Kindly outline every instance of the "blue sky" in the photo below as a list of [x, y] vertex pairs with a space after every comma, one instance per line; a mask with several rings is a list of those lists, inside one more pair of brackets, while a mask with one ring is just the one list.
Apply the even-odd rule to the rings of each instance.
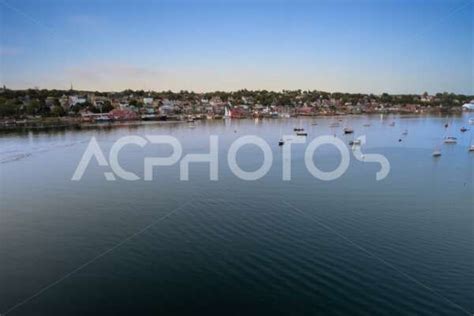
[[290, 89], [313, 89], [331, 91], [374, 93], [388, 92], [393, 93], [451, 92], [474, 94], [474, 0], [416, 1], [403, 0], [341, 1], [184, 1], [40, 0], [0, 0], [0, 83], [12, 88], [68, 88], [71, 83], [78, 89], [107, 90], [135, 89], [212, 91], [216, 90], [259, 89], [275, 90]]

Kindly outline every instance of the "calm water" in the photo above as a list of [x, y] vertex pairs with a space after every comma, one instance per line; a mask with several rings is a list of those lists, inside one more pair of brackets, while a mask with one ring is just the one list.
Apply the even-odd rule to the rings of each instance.
[[[473, 187], [474, 153], [468, 154], [467, 147], [472, 140], [471, 131], [461, 134], [458, 129], [467, 123], [468, 115], [450, 118], [426, 117], [370, 116], [344, 117], [339, 128], [330, 128], [333, 118], [216, 122], [198, 122], [193, 130], [186, 124], [154, 124], [108, 129], [7, 135], [0, 138], [0, 312], [11, 315], [162, 314], [260, 314], [397, 315], [464, 315], [474, 313], [474, 232]], [[209, 181], [209, 165], [204, 163], [191, 164], [189, 182], [179, 182], [179, 165], [157, 168], [153, 182], [106, 181], [103, 174], [110, 169], [92, 162], [80, 182], [69, 181], [91, 137], [95, 135], [106, 156], [115, 139], [128, 135], [172, 135], [181, 141], [184, 153], [209, 153], [209, 135], [219, 135], [219, 181]], [[316, 136], [337, 134], [346, 143], [354, 137], [341, 135], [344, 125], [353, 126], [356, 135], [367, 135], [367, 144], [362, 151], [386, 155], [391, 165], [391, 173], [382, 181], [375, 181], [378, 164], [359, 162], [352, 157], [348, 171], [338, 180], [327, 182], [313, 178], [304, 165], [304, 145], [293, 145], [292, 181], [282, 181], [282, 153], [277, 144], [281, 134], [291, 134], [294, 126], [306, 127], [309, 141]], [[227, 149], [234, 140], [246, 134], [258, 135], [269, 142], [273, 152], [273, 165], [266, 177], [254, 182], [243, 181], [232, 174], [227, 163]], [[162, 145], [148, 145], [144, 148], [131, 145], [121, 150], [120, 161], [123, 167], [143, 177], [143, 157], [170, 155], [170, 148]], [[244, 146], [236, 159], [244, 170], [256, 170], [262, 162], [262, 152], [252, 146]], [[324, 146], [317, 150], [314, 159], [319, 168], [329, 171], [338, 165], [340, 159], [334, 147]], [[458, 136], [458, 145], [440, 145], [443, 156], [436, 160], [430, 155], [445, 135]], [[452, 124], [446, 131], [443, 125], [447, 120]]]

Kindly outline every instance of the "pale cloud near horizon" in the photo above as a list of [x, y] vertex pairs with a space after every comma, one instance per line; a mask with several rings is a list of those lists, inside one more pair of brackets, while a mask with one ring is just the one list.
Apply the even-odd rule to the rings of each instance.
[[[444, 83], [444, 90], [437, 89], [438, 82], [424, 78], [424, 74], [413, 74], [409, 77], [401, 73], [397, 74], [393, 70], [381, 71], [378, 76], [358, 76], [359, 72], [356, 68], [349, 72], [345, 66], [333, 67], [324, 67], [299, 69], [295, 71], [295, 65], [282, 65], [265, 69], [256, 68], [252, 65], [242, 65], [211, 67], [195, 65], [168, 67], [161, 66], [139, 65], [125, 62], [111, 61], [106, 63], [97, 61], [90, 61], [43, 73], [38, 76], [28, 76], [28, 82], [11, 79], [0, 83], [14, 89], [18, 89], [35, 87], [51, 89], [68, 89], [71, 83], [75, 89], [97, 91], [120, 91], [125, 89], [162, 91], [167, 90], [177, 91], [184, 90], [203, 92], [220, 90], [233, 91], [241, 89], [258, 90], [262, 89], [275, 91], [300, 89], [305, 90], [320, 90], [332, 92], [369, 93], [379, 94], [383, 92], [396, 93], [422, 93], [426, 91], [433, 93], [448, 91], [456, 88], [454, 84], [448, 81]], [[401, 82], [415, 85], [424, 79], [424, 89], [419, 91], [398, 91], [391, 88], [401, 86]]]

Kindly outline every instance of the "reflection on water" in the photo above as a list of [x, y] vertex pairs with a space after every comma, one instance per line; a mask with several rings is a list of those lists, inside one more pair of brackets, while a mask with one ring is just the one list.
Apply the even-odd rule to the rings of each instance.
[[[51, 315], [105, 313], [123, 314], [152, 312], [160, 314], [194, 313], [259, 314], [444, 314], [461, 315], [474, 310], [473, 166], [474, 155], [466, 150], [472, 139], [472, 130], [462, 133], [458, 130], [467, 123], [467, 115], [449, 118], [408, 116], [366, 116], [272, 120], [201, 121], [192, 129], [185, 123], [148, 124], [107, 129], [5, 135], [0, 139], [0, 309], [2, 313], [72, 271], [71, 275], [14, 310], [11, 315]], [[91, 137], [95, 136], [106, 156], [114, 142], [123, 135], [172, 135], [181, 141], [184, 153], [209, 153], [209, 135], [219, 135], [219, 181], [209, 181], [209, 163], [195, 163], [190, 165], [190, 182], [179, 181], [179, 166], [157, 167], [153, 182], [106, 181], [103, 173], [111, 170], [93, 161], [80, 182], [69, 181]], [[338, 180], [327, 182], [312, 178], [304, 164], [304, 150], [311, 139], [323, 135], [336, 135], [346, 143], [363, 134], [368, 140], [363, 152], [384, 154], [391, 163], [391, 173], [381, 182], [374, 180], [379, 165], [360, 162], [352, 157], [348, 171]], [[237, 138], [247, 134], [260, 136], [269, 143], [273, 153], [273, 165], [268, 174], [254, 183], [240, 180], [229, 169], [226, 156], [230, 144]], [[150, 144], [143, 148], [131, 145], [120, 151], [120, 163], [126, 169], [143, 176], [143, 158], [169, 155], [170, 147]], [[308, 133], [306, 145], [292, 145], [292, 181], [282, 181], [282, 152], [277, 142], [283, 134], [294, 134], [293, 127], [303, 127]], [[243, 170], [255, 170], [261, 166], [262, 152], [253, 146], [243, 146], [236, 159]], [[340, 158], [334, 148], [324, 146], [317, 150], [314, 159], [320, 169], [331, 170], [338, 165]], [[75, 272], [78, 267], [131, 236], [135, 237]], [[444, 136], [458, 136], [457, 145], [442, 145]], [[437, 160], [430, 155], [437, 145], [444, 154]], [[186, 205], [161, 221], [156, 221], [181, 205]], [[344, 135], [343, 127], [353, 127], [354, 134]]]

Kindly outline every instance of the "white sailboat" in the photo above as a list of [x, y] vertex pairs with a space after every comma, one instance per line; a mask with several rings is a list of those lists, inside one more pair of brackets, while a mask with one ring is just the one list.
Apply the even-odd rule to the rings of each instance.
[[225, 119], [231, 118], [231, 113], [230, 108], [231, 104], [229, 101], [228, 105], [225, 105], [224, 118]]
[[468, 152], [474, 152], [474, 144], [472, 142], [472, 134], [471, 132], [470, 140], [469, 144], [470, 144], [468, 148]]
[[[457, 138], [453, 136], [446, 136], [444, 140], [444, 143], [447, 144], [456, 144], [457, 142]], [[453, 125], [451, 121], [451, 126]], [[450, 129], [452, 129], [451, 127]]]

